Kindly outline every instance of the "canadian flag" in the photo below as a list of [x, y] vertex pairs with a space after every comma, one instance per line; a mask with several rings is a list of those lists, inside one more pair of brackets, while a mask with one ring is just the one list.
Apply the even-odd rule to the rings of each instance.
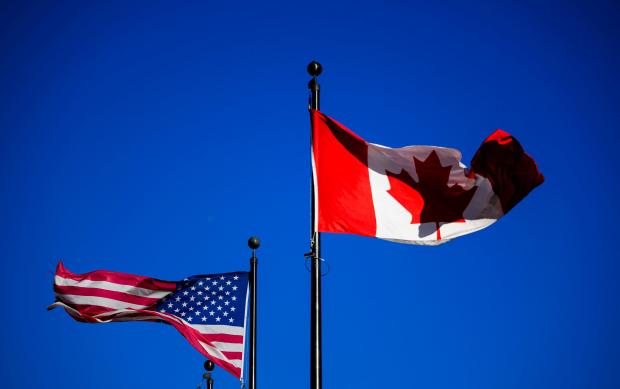
[[503, 216], [534, 188], [542, 183], [544, 179], [533, 159], [525, 153], [519, 142], [509, 134], [498, 129], [484, 141], [473, 158], [469, 170], [461, 161], [461, 153], [456, 149], [433, 146], [410, 146], [399, 148], [391, 148], [367, 142], [333, 119], [314, 109], [311, 113], [312, 129], [312, 155], [315, 202], [315, 224], [320, 232], [348, 233], [380, 238], [405, 243], [431, 245], [443, 243], [453, 238], [485, 228]]

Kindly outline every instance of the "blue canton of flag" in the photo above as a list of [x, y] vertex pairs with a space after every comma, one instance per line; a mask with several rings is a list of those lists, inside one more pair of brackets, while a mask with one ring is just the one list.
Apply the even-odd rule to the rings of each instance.
[[244, 327], [246, 299], [248, 286], [248, 272], [235, 272], [229, 273], [191, 276], [178, 283], [177, 290], [164, 298], [156, 305], [156, 310], [161, 313], [171, 314], [191, 324], [222, 325]]

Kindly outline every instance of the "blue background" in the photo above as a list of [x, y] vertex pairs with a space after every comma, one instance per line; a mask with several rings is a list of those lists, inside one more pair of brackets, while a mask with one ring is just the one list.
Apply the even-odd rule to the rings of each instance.
[[[71, 271], [84, 272], [101, 268], [175, 280], [194, 274], [247, 270], [250, 253], [245, 243], [252, 234], [260, 235], [259, 386], [266, 388], [308, 388], [309, 278], [302, 255], [308, 250], [310, 162], [306, 64], [314, 58], [322, 62], [322, 109], [369, 141], [395, 147], [413, 144], [430, 144], [460, 148], [467, 163], [483, 139], [498, 126], [514, 134], [537, 161], [547, 181], [494, 226], [440, 247], [418, 247], [353, 236], [324, 234], [323, 253], [332, 268], [324, 280], [324, 388], [395, 388], [620, 388], [620, 293], [617, 251], [619, 178], [617, 164], [620, 94], [619, 6], [610, 2], [445, 2], [440, 6], [422, 2], [131, 2], [106, 2], [14, 1], [0, 4], [0, 266], [4, 307], [0, 324], [0, 373], [3, 387], [99, 388], [194, 387], [201, 379], [203, 358], [171, 327], [150, 323], [81, 324], [59, 310], [44, 310], [54, 300], [51, 286], [54, 267], [60, 258]], [[239, 387], [234, 378], [219, 368], [215, 373], [217, 389]]]

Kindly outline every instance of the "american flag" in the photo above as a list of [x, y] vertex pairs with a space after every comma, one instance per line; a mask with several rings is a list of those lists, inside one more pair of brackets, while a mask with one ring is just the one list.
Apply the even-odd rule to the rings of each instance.
[[240, 272], [192, 276], [178, 282], [166, 281], [130, 274], [102, 270], [98, 270], [83, 274], [75, 274], [65, 268], [61, 261], [57, 266], [54, 282], [56, 301], [49, 309], [60, 306], [75, 319], [82, 322], [97, 323], [128, 321], [156, 321], [171, 324], [200, 352], [221, 367], [241, 379], [242, 373], [245, 331], [246, 308], [248, 293], [248, 272]]

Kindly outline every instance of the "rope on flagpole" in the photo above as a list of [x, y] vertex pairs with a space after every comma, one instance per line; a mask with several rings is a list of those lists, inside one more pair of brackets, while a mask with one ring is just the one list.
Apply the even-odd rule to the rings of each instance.
[[[330, 273], [331, 267], [329, 263], [326, 259], [322, 258], [318, 258], [321, 262], [327, 266], [327, 270], [323, 273], [322, 271], [321, 273], [321, 277], [325, 277], [326, 276]], [[304, 255], [305, 260], [304, 263], [305, 267], [308, 272], [311, 272], [310, 266], [309, 264], [312, 257], [311, 253], [308, 253]]]

